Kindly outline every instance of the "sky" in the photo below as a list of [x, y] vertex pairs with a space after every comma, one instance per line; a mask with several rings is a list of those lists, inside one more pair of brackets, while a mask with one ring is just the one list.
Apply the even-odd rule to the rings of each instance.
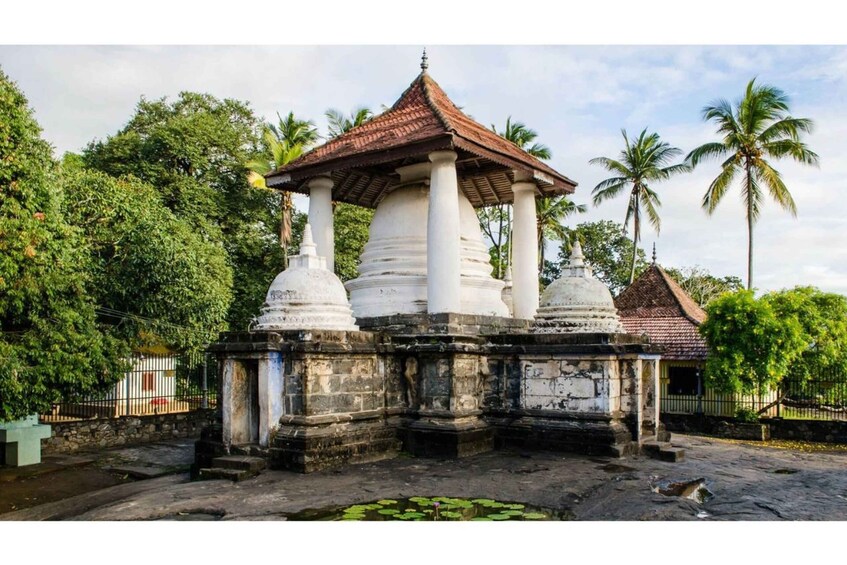
[[[617, 157], [623, 146], [621, 128], [633, 136], [646, 127], [686, 153], [698, 145], [716, 139], [714, 125], [701, 120], [701, 107], [719, 98], [736, 101], [750, 79], [780, 87], [790, 98], [792, 115], [814, 119], [816, 130], [805, 139], [820, 156], [819, 169], [784, 161], [776, 162], [798, 206], [797, 219], [769, 200], [755, 228], [754, 281], [760, 292], [808, 284], [847, 295], [847, 229], [844, 185], [847, 173], [847, 49], [843, 46], [785, 46], [457, 45], [427, 44], [429, 72], [456, 104], [482, 124], [502, 126], [509, 115], [539, 132], [538, 140], [552, 150], [551, 166], [579, 183], [572, 199], [589, 205], [589, 212], [571, 219], [568, 224], [605, 219], [623, 222], [626, 203], [624, 195], [595, 207], [590, 205], [592, 188], [610, 174], [587, 161], [596, 156]], [[82, 149], [88, 142], [114, 134], [127, 122], [140, 98], [174, 97], [181, 91], [196, 91], [247, 101], [260, 117], [274, 121], [277, 111], [315, 120], [325, 132], [324, 110], [391, 105], [418, 73], [422, 45], [230, 46], [160, 45], [0, 45], [0, 67], [22, 88], [57, 155]], [[719, 165], [709, 162], [690, 173], [653, 185], [661, 199], [661, 234], [644, 225], [641, 242], [648, 255], [655, 241], [659, 263], [667, 267], [703, 267], [716, 276], [736, 275], [746, 281], [747, 229], [738, 185], [731, 189], [711, 217], [700, 208], [701, 200]]]

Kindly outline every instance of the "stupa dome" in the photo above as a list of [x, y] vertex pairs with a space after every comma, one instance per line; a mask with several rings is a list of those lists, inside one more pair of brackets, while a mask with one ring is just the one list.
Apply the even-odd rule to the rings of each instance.
[[318, 330], [316, 329], [351, 331], [357, 330], [345, 289], [339, 278], [326, 268], [326, 258], [317, 256], [310, 225], [306, 223], [299, 255], [289, 257], [289, 267], [277, 275], [270, 286], [261, 313], [252, 329], [259, 330]]
[[[427, 313], [427, 222], [429, 203], [427, 184], [431, 167], [431, 163], [420, 163], [398, 168], [401, 184], [383, 199], [377, 207], [370, 226], [369, 239], [363, 251], [358, 269], [359, 277], [346, 283], [354, 313], [357, 318], [423, 313]], [[509, 316], [508, 309], [501, 296], [503, 281], [492, 278], [489, 254], [483, 241], [477, 217], [471, 204], [463, 192], [459, 191], [460, 233], [460, 313], [478, 315]]]
[[590, 268], [585, 264], [581, 246], [577, 240], [573, 246], [568, 268], [564, 270], [562, 276], [547, 287], [542, 295], [533, 328], [534, 333], [625, 333], [621, 323], [610, 292], [606, 285], [594, 277]]

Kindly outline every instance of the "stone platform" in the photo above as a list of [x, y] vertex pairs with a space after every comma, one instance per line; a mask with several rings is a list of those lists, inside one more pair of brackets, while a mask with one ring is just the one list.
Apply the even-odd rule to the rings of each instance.
[[655, 440], [659, 427], [657, 399], [657, 349], [637, 336], [622, 334], [529, 334], [526, 322], [505, 318], [447, 314], [395, 316], [358, 321], [362, 327], [380, 331], [321, 331], [229, 333], [211, 349], [220, 359], [221, 396], [218, 405], [232, 407], [221, 414], [220, 424], [206, 430], [197, 445], [196, 468], [208, 467], [214, 458], [239, 450], [265, 453], [271, 467], [305, 472], [393, 457], [402, 450], [416, 455], [436, 457], [463, 457], [502, 447], [571, 451], [618, 456], [637, 451], [641, 442]]

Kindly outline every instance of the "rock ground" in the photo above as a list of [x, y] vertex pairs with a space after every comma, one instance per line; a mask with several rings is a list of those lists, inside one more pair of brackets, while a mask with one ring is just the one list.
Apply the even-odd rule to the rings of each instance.
[[[255, 478], [237, 483], [219, 480], [190, 483], [184, 473], [115, 486], [0, 516], [0, 520], [153, 520], [168, 519], [279, 520], [304, 509], [414, 496], [480, 497], [523, 502], [560, 511], [582, 520], [847, 520], [847, 450], [835, 445], [830, 450], [809, 450], [800, 445], [783, 449], [697, 436], [674, 435], [673, 444], [688, 449], [684, 462], [666, 463], [641, 456], [615, 459], [556, 453], [499, 451], [458, 460], [439, 460], [407, 457], [305, 475], [281, 471], [267, 471]], [[694, 500], [660, 495], [654, 487], [669, 481], [687, 481], [704, 478], [713, 498], [701, 504]]]

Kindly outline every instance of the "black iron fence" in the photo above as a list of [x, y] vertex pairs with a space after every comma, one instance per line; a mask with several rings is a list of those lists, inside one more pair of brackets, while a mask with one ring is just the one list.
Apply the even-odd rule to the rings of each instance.
[[787, 419], [826, 420], [847, 420], [847, 375], [824, 379], [814, 379], [806, 381], [783, 381], [778, 389], [761, 394], [747, 395], [719, 393], [711, 390], [701, 384], [697, 389], [701, 394], [673, 394], [673, 390], [663, 385], [660, 401], [660, 409], [662, 413], [675, 414], [698, 414], [735, 417], [739, 409], [755, 412], [764, 417], [779, 417]]
[[151, 355], [137, 354], [128, 359], [131, 366], [122, 379], [105, 392], [99, 395], [54, 404], [50, 413], [40, 414], [40, 420], [44, 423], [100, 418], [113, 418], [130, 415], [147, 415], [186, 412], [197, 409], [214, 407], [217, 399], [217, 369], [216, 358], [201, 352], [189, 354]]

